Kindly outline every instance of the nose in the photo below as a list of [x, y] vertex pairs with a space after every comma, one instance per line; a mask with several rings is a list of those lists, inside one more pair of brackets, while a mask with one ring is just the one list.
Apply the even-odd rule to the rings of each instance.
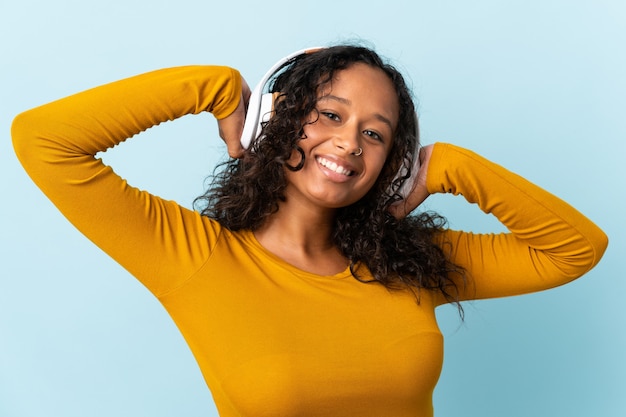
[[334, 145], [339, 149], [343, 150], [345, 153], [350, 154], [358, 153], [361, 148], [360, 137], [360, 131], [358, 127], [351, 124], [344, 124], [336, 133], [334, 137]]

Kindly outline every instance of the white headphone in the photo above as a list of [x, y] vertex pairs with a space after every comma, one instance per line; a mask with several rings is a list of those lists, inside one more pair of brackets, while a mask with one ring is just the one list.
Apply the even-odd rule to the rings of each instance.
[[[273, 65], [265, 74], [252, 91], [249, 101], [247, 113], [242, 134], [240, 141], [243, 148], [247, 149], [251, 144], [261, 133], [262, 129], [262, 125], [270, 119], [274, 104], [274, 94], [265, 91], [267, 84], [278, 72], [282, 68], [294, 59], [302, 55], [316, 52], [326, 48], [320, 47], [302, 49], [286, 56]], [[413, 161], [413, 165], [411, 168], [411, 177], [406, 180], [397, 192], [404, 198], [408, 195], [413, 188], [420, 165], [419, 160], [419, 146], [416, 146], [415, 153], [412, 157]], [[403, 164], [400, 169], [395, 178], [406, 175], [407, 166]], [[417, 115], [415, 115], [416, 121], [417, 127]]]
[[241, 144], [245, 150], [251, 145], [252, 141], [260, 135], [262, 128], [262, 124], [269, 120], [273, 107], [274, 98], [272, 93], [264, 92], [267, 84], [274, 77], [278, 71], [293, 59], [304, 54], [316, 52], [323, 48], [322, 47], [303, 49], [295, 52], [281, 59], [268, 70], [261, 80], [252, 91], [249, 101], [247, 113], [241, 138]]

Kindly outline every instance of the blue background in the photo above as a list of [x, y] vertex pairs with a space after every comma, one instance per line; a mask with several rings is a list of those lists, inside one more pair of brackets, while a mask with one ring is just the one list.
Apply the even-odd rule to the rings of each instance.
[[[467, 304], [465, 324], [460, 322], [452, 306], [437, 311], [446, 340], [446, 361], [434, 399], [437, 416], [517, 417], [522, 416], [626, 416], [626, 331], [624, 260], [626, 172], [626, 7], [621, 0], [571, 1], [427, 1], [416, 0], [299, 2], [292, 0], [246, 1], [60, 1], [3, 0], [0, 6], [0, 193], [2, 197], [0, 224], [0, 416], [215, 416], [210, 394], [184, 341], [158, 302], [131, 277], [83, 237], [62, 217], [22, 171], [10, 147], [10, 120], [21, 111], [93, 86], [165, 66], [208, 63], [236, 66], [253, 86], [275, 60], [299, 48], [357, 39], [368, 42], [406, 74], [418, 99], [424, 143], [446, 141], [470, 148], [556, 193], [596, 221], [612, 238], [603, 262], [585, 277], [569, 285], [539, 294]], [[201, 115], [162, 125], [103, 155], [132, 184], [187, 205], [203, 190], [203, 180], [226, 154], [211, 115]], [[435, 195], [425, 205], [448, 216], [451, 227], [477, 231], [500, 231], [502, 226], [459, 198]]]

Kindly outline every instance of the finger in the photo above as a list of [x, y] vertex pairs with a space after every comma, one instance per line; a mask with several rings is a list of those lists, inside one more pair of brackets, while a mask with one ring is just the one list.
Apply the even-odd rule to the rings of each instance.
[[226, 123], [219, 123], [220, 126], [219, 131], [220, 136], [223, 140], [226, 145], [229, 156], [234, 158], [238, 158], [243, 155], [244, 149], [242, 145], [240, 140], [242, 129], [238, 127], [240, 123], [231, 123], [235, 121], [231, 119]]
[[389, 207], [389, 210], [392, 215], [398, 219], [404, 217], [410, 213], [427, 199], [430, 194], [428, 191], [426, 183], [426, 179], [430, 157], [432, 153], [432, 145], [428, 145], [428, 146], [421, 148], [419, 154], [420, 163], [419, 168], [416, 174], [417, 178], [412, 188], [405, 198]]
[[399, 201], [400, 202], [395, 203], [389, 207], [389, 211], [395, 218], [400, 219], [405, 217], [409, 214], [416, 208], [425, 201], [429, 194], [424, 188], [417, 185], [406, 198]]
[[244, 150], [241, 144], [239, 137], [236, 136], [234, 137], [226, 135], [229, 139], [222, 137], [227, 147], [227, 151], [229, 156], [233, 158], [239, 158], [243, 156]]

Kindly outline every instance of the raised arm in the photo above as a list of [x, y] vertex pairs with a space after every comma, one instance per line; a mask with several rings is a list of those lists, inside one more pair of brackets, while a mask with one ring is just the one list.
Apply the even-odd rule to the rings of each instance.
[[429, 193], [450, 193], [463, 196], [468, 202], [477, 204], [483, 212], [493, 214], [506, 226], [510, 233], [490, 234], [476, 234], [467, 232], [449, 231], [442, 235], [442, 247], [448, 251], [453, 262], [466, 268], [468, 285], [462, 292], [461, 299], [479, 299], [515, 295], [543, 290], [564, 284], [583, 275], [599, 262], [607, 246], [607, 236], [591, 221], [565, 202], [521, 177], [470, 151], [449, 144], [436, 144], [432, 150], [426, 180], [426, 185]]
[[197, 114], [205, 111], [212, 112], [216, 118], [223, 119], [237, 109], [241, 92], [241, 77], [237, 71], [227, 67], [207, 66], [190, 66], [159, 70], [98, 87], [28, 111], [17, 116], [12, 127], [13, 143], [19, 159], [33, 180], [69, 220], [85, 235], [132, 273], [157, 294], [168, 290], [192, 273], [207, 256], [216, 233], [212, 233], [212, 224], [191, 211], [130, 186], [99, 159], [95, 155], [155, 125], [188, 114]]

